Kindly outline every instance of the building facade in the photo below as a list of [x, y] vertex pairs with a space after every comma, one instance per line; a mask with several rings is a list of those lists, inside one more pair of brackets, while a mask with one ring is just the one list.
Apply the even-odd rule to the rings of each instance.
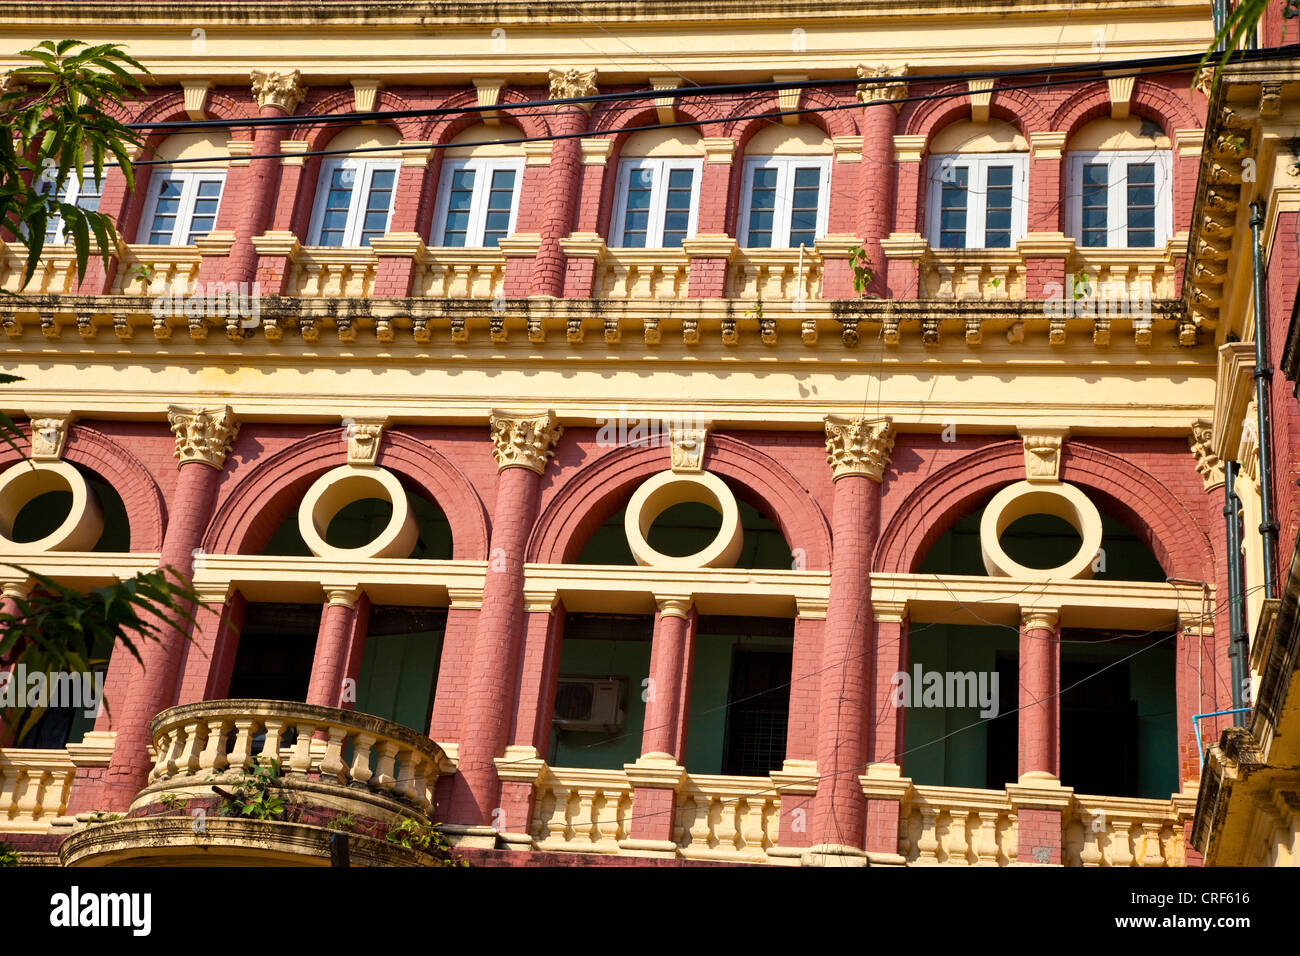
[[[203, 602], [194, 625], [107, 658], [105, 711], [48, 714], [34, 737], [0, 749], [0, 840], [66, 866], [175, 861], [324, 863], [346, 816], [354, 862], [403, 862], [381, 833], [400, 820], [436, 821], [472, 861], [551, 852], [619, 862], [923, 865], [1189, 866], [1204, 741], [1233, 722], [1224, 461], [1245, 514], [1244, 606], [1252, 634], [1265, 617], [1259, 480], [1241, 436], [1248, 327], [1223, 318], [1250, 297], [1241, 251], [1215, 259], [1197, 245], [1219, 202], [1235, 202], [1237, 238], [1254, 179], [1259, 140], [1206, 141], [1208, 90], [1192, 67], [1213, 36], [1210, 4], [1034, 1], [1007, 5], [576, 3], [554, 13], [515, 4], [313, 6], [240, 2], [194, 8], [193, 24], [132, 4], [10, 4], [0, 24], [5, 60], [50, 33], [123, 43], [153, 74], [127, 120], [144, 125], [133, 192], [121, 174], [49, 186], [115, 217], [119, 251], [78, 284], [57, 222], [34, 282], [19, 290], [23, 248], [4, 245], [1, 306], [5, 411], [27, 424], [32, 463], [0, 451], [0, 546], [8, 561], [81, 588], [165, 565], [190, 577]], [[223, 816], [211, 787], [260, 756], [279, 759], [292, 813], [259, 822]], [[1289, 315], [1296, 260], [1273, 201], [1267, 230], [1282, 258], [1270, 306]], [[8, 598], [34, 586], [21, 569], [1, 568]]]

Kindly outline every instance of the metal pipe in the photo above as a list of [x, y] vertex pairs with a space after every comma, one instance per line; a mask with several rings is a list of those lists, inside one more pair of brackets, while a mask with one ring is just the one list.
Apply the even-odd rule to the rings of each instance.
[[1259, 529], [1263, 543], [1265, 597], [1276, 598], [1276, 552], [1278, 527], [1273, 515], [1272, 498], [1272, 444], [1269, 409], [1269, 381], [1272, 373], [1268, 363], [1268, 334], [1265, 314], [1261, 232], [1264, 221], [1264, 202], [1257, 200], [1252, 202], [1250, 223], [1252, 234], [1255, 364], [1254, 376], [1256, 387], [1257, 421], [1257, 446], [1261, 503], [1261, 518]]
[[[1225, 495], [1224, 513], [1226, 530], [1228, 585], [1229, 594], [1228, 611], [1230, 643], [1229, 648], [1232, 704], [1234, 708], [1242, 708], [1244, 704], [1244, 691], [1247, 669], [1248, 653], [1244, 612], [1244, 593], [1241, 559], [1240, 503], [1235, 491], [1235, 483], [1239, 465], [1233, 461], [1224, 461]], [[1234, 716], [1234, 724], [1244, 727], [1245, 717], [1239, 713]]]
[[[1222, 716], [1229, 714], [1236, 713], [1236, 709], [1192, 715], [1195, 733], [1198, 749], [1201, 759], [1202, 768], [1204, 764], [1204, 753], [1203, 746], [1199, 724], [1199, 720], [1207, 717]], [[1244, 708], [1246, 711], [1250, 708]]]

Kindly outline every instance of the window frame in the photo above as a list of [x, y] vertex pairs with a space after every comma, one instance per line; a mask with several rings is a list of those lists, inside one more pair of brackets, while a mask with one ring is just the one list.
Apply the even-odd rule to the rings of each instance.
[[[818, 211], [814, 239], [821, 238], [827, 234], [829, 215], [829, 190], [832, 156], [812, 154], [808, 155], [747, 156], [744, 160], [737, 234], [742, 248], [788, 250], [797, 248], [790, 245], [790, 223], [792, 210], [794, 169], [801, 167], [817, 167], [819, 171]], [[779, 170], [776, 190], [779, 204], [774, 211], [772, 234], [774, 242], [769, 247], [751, 246], [749, 225], [755, 169], [775, 168]], [[778, 235], [784, 235], [784, 245], [777, 245], [775, 240]], [[782, 202], [780, 198], [784, 192], [787, 198]]]
[[[955, 153], [933, 154], [929, 157], [926, 199], [926, 238], [932, 250], [946, 253], [972, 251], [1014, 252], [1017, 240], [1026, 237], [1028, 222], [1028, 188], [1029, 156], [1028, 152], [1009, 151], [993, 153]], [[964, 247], [959, 248], [941, 247], [941, 200], [944, 183], [942, 176], [945, 162], [952, 168], [967, 168], [967, 216]], [[1006, 247], [990, 247], [986, 245], [988, 173], [989, 167], [1013, 166], [1010, 244]]]
[[[137, 231], [137, 244], [154, 245], [160, 247], [194, 245], [188, 240], [200, 183], [216, 181], [220, 183], [217, 207], [213, 215], [214, 231], [224, 197], [227, 171], [223, 168], [177, 169], [165, 166], [156, 168], [149, 181], [147, 201]], [[182, 180], [182, 191], [170, 242], [153, 244], [149, 242], [157, 206], [164, 183], [174, 179]]]
[[[491, 189], [491, 175], [500, 170], [512, 170], [515, 174], [507, 237], [515, 234], [526, 157], [471, 156], [446, 158], [442, 165], [430, 239], [431, 245], [440, 248], [461, 248], [474, 249], [495, 248], [484, 245], [488, 197]], [[454, 172], [470, 168], [476, 174], [472, 191], [469, 223], [464, 246], [446, 246], [445, 237]]]
[[[81, 194], [87, 180], [94, 183], [94, 165], [85, 163], [79, 176], [71, 172], [59, 196], [59, 202], [80, 206]], [[47, 220], [47, 234], [44, 241], [47, 245], [65, 246], [69, 244], [69, 238], [64, 229], [64, 222], [61, 215], [57, 213]], [[54, 171], [52, 167], [41, 173], [40, 194], [44, 196], [55, 192], [55, 181], [50, 173]], [[98, 184], [98, 192], [95, 197], [97, 201], [95, 211], [98, 211], [98, 200], [102, 199], [103, 189], [107, 181], [108, 167], [101, 169], [101, 178]]]
[[[375, 172], [388, 170], [394, 173], [393, 186], [384, 227], [384, 235], [388, 233], [393, 215], [402, 160], [398, 158], [379, 158], [344, 156], [323, 159], [319, 172], [308, 234], [309, 246], [324, 248], [342, 248], [346, 249], [369, 248], [360, 243], [364, 222], [363, 196], [368, 197]], [[352, 169], [355, 175], [348, 208], [343, 240], [338, 246], [322, 246], [320, 241], [333, 172], [340, 169]]]
[[[1108, 150], [1072, 151], [1068, 154], [1067, 177], [1066, 235], [1074, 239], [1079, 250], [1162, 250], [1173, 236], [1172, 197], [1172, 159], [1170, 150], [1154, 147], [1146, 150]], [[1136, 163], [1153, 163], [1155, 208], [1154, 242], [1152, 246], [1132, 246], [1128, 244], [1127, 164]], [[1082, 209], [1083, 196], [1082, 171], [1084, 166], [1107, 164], [1107, 244], [1103, 246], [1083, 246]], [[1110, 224], [1115, 221], [1123, 223], [1122, 229], [1112, 228]], [[1122, 234], [1122, 243], [1114, 241]]]
[[[686, 239], [694, 238], [698, 224], [699, 202], [704, 163], [701, 157], [629, 157], [620, 160], [616, 183], [615, 205], [610, 231], [610, 248], [629, 248], [660, 249], [680, 247], [664, 247], [663, 240], [669, 175], [673, 170], [686, 169], [693, 173]], [[649, 215], [646, 232], [647, 241], [645, 247], [624, 247], [624, 235], [629, 187], [632, 171], [651, 168], [656, 171], [652, 185]]]

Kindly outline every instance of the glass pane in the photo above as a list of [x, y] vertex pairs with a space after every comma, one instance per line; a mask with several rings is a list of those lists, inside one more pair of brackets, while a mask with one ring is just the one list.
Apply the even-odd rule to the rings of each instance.
[[1127, 246], [1150, 248], [1155, 246], [1155, 171], [1153, 163], [1127, 164]]
[[969, 168], [948, 166], [944, 168], [942, 185], [940, 194], [939, 235], [939, 248], [958, 249], [966, 248], [966, 231], [968, 198], [968, 186]]
[[1085, 164], [1082, 171], [1082, 193], [1081, 204], [1082, 244], [1086, 247], [1104, 247], [1108, 245], [1108, 166], [1104, 164]]

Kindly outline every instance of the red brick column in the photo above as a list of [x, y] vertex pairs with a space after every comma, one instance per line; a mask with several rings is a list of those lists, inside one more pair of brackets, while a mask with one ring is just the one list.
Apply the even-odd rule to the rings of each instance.
[[[158, 713], [175, 703], [183, 647], [188, 631], [164, 625], [158, 639], [136, 641], [141, 661], [119, 648], [113, 657], [106, 689], [111, 699], [111, 724], [117, 735], [114, 753], [99, 797], [108, 809], [124, 809], [145, 782], [151, 765], [147, 751], [150, 740], [149, 723]], [[239, 430], [230, 408], [194, 409], [171, 406], [168, 417], [176, 439], [179, 476], [169, 503], [169, 518], [163, 539], [160, 566], [171, 568], [188, 580], [193, 571], [194, 552], [199, 548], [214, 505], [217, 485], [230, 445]]]
[[669, 756], [680, 762], [684, 758], [678, 744], [684, 744], [683, 728], [688, 704], [682, 695], [691, 664], [687, 654], [699, 616], [689, 598], [665, 598], [659, 600], [653, 635], [648, 689], [641, 751], [643, 755]]
[[197, 613], [191, 640], [184, 645], [176, 702], [180, 704], [221, 698], [227, 695], [246, 602], [241, 594], [224, 585], [210, 592], [200, 588], [195, 590], [208, 611]]
[[1019, 774], [1023, 779], [1028, 773], [1037, 778], [1059, 778], [1058, 742], [1059, 688], [1059, 640], [1056, 611], [1035, 609], [1022, 611], [1019, 652]]
[[461, 728], [457, 775], [453, 779], [448, 822], [458, 826], [487, 827], [493, 824], [493, 811], [499, 807], [500, 787], [494, 759], [504, 753], [513, 715], [512, 703], [525, 620], [523, 565], [527, 540], [535, 519], [542, 472], [562, 431], [551, 412], [529, 417], [493, 412], [491, 426], [498, 468], [498, 483], [481, 611], [478, 619]]
[[866, 803], [858, 776], [866, 770], [868, 743], [866, 721], [872, 709], [871, 654], [873, 627], [870, 599], [870, 565], [879, 528], [880, 483], [893, 445], [891, 421], [829, 418], [826, 422], [827, 447], [834, 480], [832, 531], [833, 554], [820, 677], [817, 756], [818, 785], [813, 840], [816, 862], [864, 862]]
[[305, 703], [338, 708], [343, 697], [343, 681], [351, 654], [351, 647], [357, 615], [357, 602], [360, 596], [356, 589], [336, 589], [327, 591], [327, 603], [321, 618]]
[[895, 674], [906, 670], [908, 625], [905, 606], [886, 606], [878, 604], [874, 606], [875, 636], [873, 659], [874, 711], [868, 719], [868, 751], [870, 763], [866, 774], [872, 779], [867, 799], [866, 846], [868, 853], [896, 857], [898, 853], [898, 829], [902, 794], [901, 773], [905, 709], [894, 704]]
[[859, 232], [862, 237], [862, 247], [870, 260], [875, 276], [868, 289], [871, 293], [882, 296], [889, 295], [886, 261], [881, 243], [892, 231], [895, 212], [895, 190], [894, 136], [896, 131], [898, 111], [895, 103], [879, 101], [864, 105], [861, 121], [863, 137], [861, 170], [859, 174]]
[[818, 696], [821, 649], [826, 610], [825, 603], [800, 601], [795, 621], [786, 751], [782, 769], [772, 775], [781, 797], [780, 827], [778, 845], [784, 848], [803, 848], [810, 845], [817, 779], [816, 774]]
[[[280, 178], [281, 159], [270, 157], [279, 152], [286, 125], [268, 125], [255, 128], [252, 152], [253, 157], [264, 156], [269, 158], [251, 158], [242, 179], [243, 187], [239, 212], [234, 221], [235, 241], [228, 255], [225, 278], [229, 282], [252, 282], [256, 275], [258, 255], [252, 243], [252, 237], [261, 235], [269, 226], [277, 186]], [[259, 109], [259, 117], [281, 117], [291, 114], [292, 108], [285, 110], [286, 100], [266, 100]]]
[[[531, 294], [559, 297], [564, 294], [565, 256], [559, 240], [569, 235], [575, 218], [582, 168], [581, 140], [575, 135], [586, 131], [588, 118], [587, 110], [575, 105], [560, 107], [551, 122], [552, 133], [566, 138], [554, 139], [546, 187], [544, 213], [540, 231], [541, 239], [533, 269]], [[553, 72], [551, 98], [560, 98], [595, 93], [593, 73], [588, 89], [556, 82]]]

